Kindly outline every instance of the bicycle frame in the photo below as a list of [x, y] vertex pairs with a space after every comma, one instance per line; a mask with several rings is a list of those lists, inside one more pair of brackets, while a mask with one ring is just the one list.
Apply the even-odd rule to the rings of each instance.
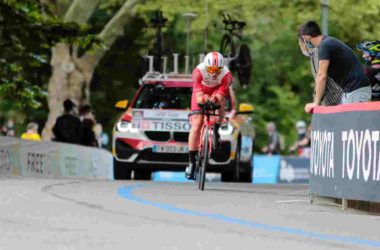
[[[212, 134], [213, 128], [217, 120], [211, 118], [217, 117], [221, 117], [228, 122], [228, 117], [216, 114], [216, 108], [211, 111], [206, 109], [207, 108], [202, 107], [201, 113], [197, 113], [204, 116], [203, 118], [203, 122], [201, 130], [200, 138], [198, 146], [198, 160], [196, 166], [195, 173], [198, 173], [197, 178], [199, 186], [198, 186], [200, 190], [204, 190], [205, 178], [206, 170], [207, 172], [208, 161], [210, 158], [212, 152], [213, 138]], [[204, 149], [207, 148], [207, 150]]]
[[[221, 51], [223, 51], [223, 44], [224, 42], [229, 43], [232, 48], [233, 46], [233, 52], [234, 50], [233, 56], [227, 55], [229, 56], [225, 58], [228, 62], [227, 65], [231, 62], [235, 60], [239, 57], [240, 49], [242, 42], [243, 34], [242, 36], [243, 29], [246, 24], [247, 23], [231, 19], [230, 15], [226, 14], [228, 15], [223, 14], [223, 20], [224, 26], [223, 30], [227, 31], [223, 36], [222, 40]], [[237, 42], [233, 42], [233, 38], [235, 37], [237, 38]]]

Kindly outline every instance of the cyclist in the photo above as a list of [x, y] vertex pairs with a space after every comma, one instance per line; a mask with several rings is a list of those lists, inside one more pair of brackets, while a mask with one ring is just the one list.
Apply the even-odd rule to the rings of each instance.
[[367, 66], [365, 69], [366, 74], [369, 79], [371, 83], [372, 93], [372, 100], [376, 100], [380, 99], [380, 40], [375, 40], [377, 41], [364, 41], [358, 44], [357, 45], [358, 50], [359, 50], [363, 52], [363, 56], [362, 56]]
[[[224, 115], [226, 99], [229, 98], [229, 90], [232, 80], [232, 75], [228, 68], [224, 64], [224, 58], [219, 52], [210, 52], [205, 57], [203, 63], [201, 63], [194, 69], [192, 74], [193, 82], [193, 90], [191, 102], [191, 109], [194, 114], [191, 117], [191, 128], [189, 136], [189, 165], [186, 169], [185, 174], [186, 178], [190, 179], [194, 179], [194, 176], [198, 146], [200, 138], [201, 129], [203, 121], [203, 116], [197, 112], [201, 110], [198, 106], [198, 103], [205, 103], [210, 101], [221, 107], [217, 110], [217, 114]], [[218, 131], [221, 125], [222, 119], [218, 118], [214, 127], [214, 132], [213, 130], [214, 137], [213, 142], [216, 143], [212, 146], [215, 148], [219, 148], [220, 144], [220, 137]]]

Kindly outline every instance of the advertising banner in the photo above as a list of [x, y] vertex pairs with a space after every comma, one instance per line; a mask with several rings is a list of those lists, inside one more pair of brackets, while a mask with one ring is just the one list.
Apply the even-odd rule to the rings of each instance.
[[134, 109], [132, 112], [132, 127], [140, 130], [161, 131], [172, 131], [174, 130], [179, 132], [181, 131], [186, 132], [190, 130], [190, 124], [188, 121], [188, 116], [189, 112], [185, 111], [177, 110], [162, 110], [156, 109], [158, 110], [144, 109]]
[[280, 163], [280, 168], [278, 178], [278, 183], [308, 183], [309, 181], [309, 172], [310, 160], [309, 158], [301, 157], [282, 157]]
[[310, 163], [310, 184], [311, 192], [325, 196], [357, 200], [375, 201], [380, 202], [380, 109], [380, 102], [372, 102], [370, 103], [363, 103], [351, 104], [328, 107], [317, 107], [314, 111], [312, 122], [312, 155]]

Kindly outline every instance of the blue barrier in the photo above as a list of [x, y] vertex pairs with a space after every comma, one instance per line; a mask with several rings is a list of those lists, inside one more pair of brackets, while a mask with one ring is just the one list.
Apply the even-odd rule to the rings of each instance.
[[309, 172], [310, 160], [309, 158], [299, 157], [282, 157], [280, 162], [280, 166], [278, 178], [278, 183], [308, 183], [310, 177]]
[[[310, 159], [299, 157], [284, 157], [277, 155], [273, 156], [261, 155], [255, 155], [253, 159], [253, 184], [265, 184], [288, 183], [309, 183], [309, 173]], [[180, 182], [185, 183], [190, 181], [186, 179], [183, 172], [160, 171], [152, 173], [152, 180], [159, 182]], [[207, 181], [220, 182], [220, 174], [207, 173], [206, 177]]]
[[153, 181], [164, 182], [192, 182], [185, 178], [185, 176], [184, 172], [176, 172], [164, 171], [160, 171], [158, 172], [154, 172], [152, 175], [152, 179]]
[[280, 165], [280, 159], [281, 157], [276, 155], [272, 156], [256, 155], [254, 156], [253, 167], [254, 165], [253, 172], [253, 183], [262, 184], [273, 184], [277, 183], [279, 167]]

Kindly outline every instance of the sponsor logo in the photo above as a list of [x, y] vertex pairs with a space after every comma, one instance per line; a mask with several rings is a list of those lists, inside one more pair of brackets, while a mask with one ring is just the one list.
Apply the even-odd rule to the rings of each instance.
[[143, 118], [148, 120], [151, 119], [156, 119], [167, 120], [174, 119], [178, 120], [187, 121], [188, 117], [188, 113], [187, 111], [169, 110], [146, 109], [143, 110], [135, 109], [132, 112], [133, 119], [141, 119]]
[[334, 172], [335, 168], [334, 161], [334, 132], [320, 131], [312, 131], [311, 142], [312, 140], [312, 153], [310, 161], [310, 171], [311, 175], [320, 176], [330, 178], [334, 178]]
[[28, 152], [27, 157], [27, 171], [30, 173], [38, 175], [43, 175], [44, 173], [44, 167], [46, 164], [48, 159], [48, 155], [47, 154], [39, 153]]
[[181, 121], [155, 120], [142, 120], [138, 121], [133, 121], [132, 124], [133, 128], [135, 128], [141, 130], [163, 131], [189, 131], [191, 127], [190, 123]]
[[80, 163], [80, 160], [78, 158], [74, 157], [66, 156], [65, 159], [65, 175], [68, 176], [76, 176], [77, 174], [77, 169]]
[[343, 156], [342, 163], [343, 167], [342, 172], [342, 178], [351, 180], [355, 178], [359, 179], [363, 178], [366, 183], [370, 178], [374, 181], [380, 181], [380, 146], [379, 148], [380, 131], [363, 130], [359, 131], [350, 129], [352, 130], [346, 131], [342, 131]]
[[280, 180], [289, 182], [293, 182], [296, 178], [295, 173], [295, 171], [292, 165], [288, 164], [287, 163], [285, 160], [281, 160], [280, 176]]
[[292, 158], [291, 160], [287, 161], [286, 159], [282, 159], [280, 165], [280, 172], [279, 174], [280, 182], [289, 182], [287, 183], [296, 182], [305, 182], [310, 179], [309, 178], [308, 166], [307, 162], [305, 158]]
[[10, 173], [11, 171], [12, 164], [13, 164], [11, 155], [10, 151], [6, 148], [2, 148], [1, 150], [0, 148], [0, 173]]
[[[324, 178], [334, 178], [335, 169], [341, 171], [338, 174], [341, 179], [356, 180], [363, 180], [366, 182], [370, 180], [375, 181], [380, 181], [380, 147], [379, 143], [380, 139], [380, 131], [376, 130], [352, 130], [343, 131], [339, 134], [335, 134], [334, 132], [322, 131], [313, 131], [311, 139], [312, 141], [312, 153], [310, 165], [310, 174]], [[334, 136], [341, 136], [334, 141]], [[340, 153], [334, 152], [335, 149]], [[335, 168], [337, 165], [339, 168]]]

